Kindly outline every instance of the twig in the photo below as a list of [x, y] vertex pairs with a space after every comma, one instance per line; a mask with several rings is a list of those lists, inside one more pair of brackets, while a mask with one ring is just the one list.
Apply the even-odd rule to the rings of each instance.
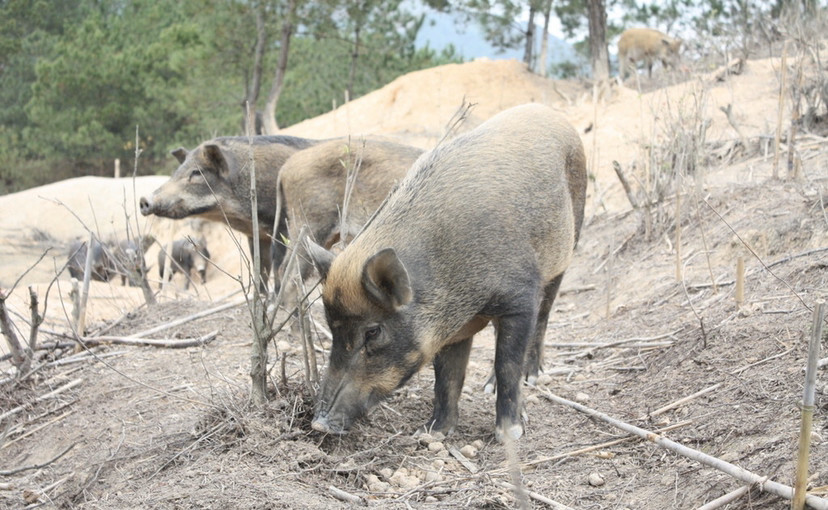
[[[556, 461], [563, 458], [575, 456], [610, 447], [619, 444], [637, 439], [635, 436], [628, 436], [591, 446], [568, 452], [563, 453], [548, 457], [544, 457], [524, 463], [524, 468]], [[686, 420], [656, 430], [655, 433], [662, 433], [691, 424], [694, 420]], [[498, 473], [493, 471], [492, 474]]]
[[478, 473], [479, 468], [462, 454], [457, 448], [453, 446], [449, 448], [449, 453], [458, 460], [458, 462], [470, 472], [473, 474]]
[[744, 366], [734, 370], [729, 373], [736, 375], [748, 369], [772, 360], [783, 356], [791, 352], [794, 348], [791, 348], [783, 352], [775, 355], [774, 355], [753, 363]]
[[[557, 502], [535, 492], [531, 491], [526, 491], [527, 495], [534, 500], [541, 502], [551, 507], [555, 510], [574, 510], [573, 508]], [[496, 485], [512, 491], [516, 491], [516, 487], [512, 484], [504, 481], [496, 482]]]
[[85, 332], [86, 318], [86, 311], [92, 268], [92, 262], [94, 255], [94, 249], [95, 237], [94, 233], [90, 231], [89, 241], [87, 242], [83, 281], [81, 291], [79, 297], [79, 303], [77, 321], [74, 325], [77, 335], [83, 336]]
[[638, 418], [645, 421], [648, 417], [651, 418], [664, 413], [679, 406], [717, 389], [723, 384], [721, 382], [706, 388], [683, 398], [649, 413], [645, 416]]
[[206, 345], [217, 337], [219, 331], [215, 330], [200, 337], [176, 340], [155, 339], [114, 336], [101, 336], [89, 338], [84, 338], [84, 343], [88, 346], [94, 346], [106, 344], [117, 344], [128, 345], [149, 346], [171, 348], [186, 348]]
[[619, 162], [614, 160], [612, 163], [613, 168], [625, 192], [630, 203], [634, 209], [639, 209], [641, 205], [640, 202], [632, 190], [631, 186], [623, 168], [621, 166]]
[[74, 410], [70, 410], [51, 420], [38, 426], [15, 438], [7, 442], [0, 447], [0, 449], [4, 449], [12, 444], [29, 436], [68, 416], [74, 412]]
[[[46, 394], [40, 396], [35, 399], [33, 403], [41, 402], [55, 396], [76, 386], [83, 382], [83, 378], [78, 378]], [[0, 415], [0, 421], [21, 411], [28, 406], [24, 404], [25, 405], [18, 406]]]
[[329, 486], [329, 491], [335, 498], [348, 503], [364, 506], [367, 505], [367, 501], [363, 498], [349, 493], [343, 490], [337, 488], [333, 486]]
[[[793, 489], [783, 484], [769, 480], [764, 481], [763, 477], [715, 457], [687, 447], [652, 432], [618, 420], [598, 411], [586, 407], [580, 404], [559, 397], [544, 389], [540, 394], [549, 400], [572, 408], [588, 415], [606, 422], [616, 427], [648, 440], [659, 446], [701, 463], [719, 470], [746, 483], [762, 483], [763, 488], [767, 491], [790, 500], [793, 496]], [[807, 503], [817, 510], [828, 510], [828, 500], [811, 495], [807, 495], [806, 499]]]
[[715, 510], [742, 497], [743, 495], [747, 493], [756, 485], [761, 485], [761, 482], [756, 484], [745, 485], [703, 505], [696, 510]]
[[49, 465], [53, 463], [58, 460], [66, 454], [77, 445], [77, 443], [73, 443], [54, 458], [41, 464], [34, 465], [21, 467], [10, 470], [6, 470], [0, 471], [0, 476], [9, 476], [14, 475], [21, 472], [34, 469], [40, 469]]
[[142, 338], [192, 321], [216, 313], [235, 307], [244, 303], [244, 299], [240, 299], [212, 308], [187, 316], [166, 323], [152, 328], [129, 335], [128, 338]]
[[31, 359], [31, 353], [27, 353], [14, 330], [14, 326], [9, 318], [6, 306], [6, 300], [9, 295], [0, 289], [0, 330], [5, 337], [11, 351], [12, 362], [17, 370], [18, 376], [28, 371]]

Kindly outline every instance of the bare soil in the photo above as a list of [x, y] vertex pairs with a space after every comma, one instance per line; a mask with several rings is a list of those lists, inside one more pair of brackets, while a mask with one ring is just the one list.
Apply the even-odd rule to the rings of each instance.
[[[299, 135], [382, 134], [423, 146], [435, 143], [464, 93], [479, 106], [470, 126], [513, 104], [537, 100], [564, 111], [583, 135], [594, 177], [582, 240], [549, 320], [544, 374], [537, 387], [525, 387], [527, 434], [516, 445], [527, 490], [573, 508], [628, 509], [695, 508], [743, 485], [725, 474], [635, 438], [579, 455], [552, 457], [627, 436], [622, 431], [543, 398], [548, 391], [649, 430], [677, 425], [666, 437], [782, 483], [792, 484], [808, 338], [814, 302], [828, 296], [827, 140], [810, 134], [801, 138], [802, 179], [771, 180], [773, 152], [765, 153], [761, 142], [775, 127], [778, 60], [750, 61], [743, 74], [710, 84], [702, 74], [643, 94], [622, 87], [596, 106], [580, 84], [545, 81], [524, 71], [517, 62], [476, 62], [415, 73], [328, 115], [286, 130]], [[206, 346], [181, 349], [111, 346], [95, 348], [93, 361], [43, 368], [22, 383], [2, 382], [0, 413], [26, 406], [0, 423], [0, 471], [43, 464], [47, 466], [0, 476], [0, 507], [137, 508], [344, 508], [352, 505], [334, 497], [331, 486], [379, 508], [516, 508], [516, 494], [501, 484], [510, 481], [505, 448], [493, 440], [494, 397], [481, 391], [493, 363], [493, 332], [487, 327], [475, 340], [461, 404], [459, 429], [439, 445], [412, 436], [431, 414], [433, 371], [428, 367], [343, 437], [324, 436], [310, 429], [314, 388], [305, 384], [301, 348], [283, 331], [271, 351], [271, 400], [263, 410], [249, 405], [250, 312], [240, 305], [153, 336], [175, 339], [197, 337], [218, 329], [218, 337]], [[138, 289], [103, 283], [93, 285], [90, 309], [93, 330], [111, 326], [107, 334], [127, 336], [227, 301], [246, 278], [234, 235], [215, 225], [207, 229], [218, 266], [207, 283], [183, 292], [180, 281], [161, 293], [159, 305], [144, 306]], [[648, 232], [642, 211], [632, 210], [611, 167], [613, 159], [630, 169], [651, 144], [663, 144], [680, 106], [692, 103], [703, 93], [701, 116], [709, 121], [702, 193], [694, 194], [694, 176], [686, 176], [678, 209], [674, 192], [653, 208]], [[6, 290], [47, 246], [60, 253], [25, 277], [9, 299], [10, 308], [27, 318], [27, 284], [44, 293], [70, 239], [84, 232], [78, 221], [58, 228], [55, 220], [22, 218], [16, 231], [4, 232], [0, 282]], [[811, 488], [828, 498], [828, 374], [819, 371], [811, 453]], [[66, 276], [60, 277], [60, 295], [52, 288], [46, 326], [51, 332], [67, 331]], [[778, 509], [789, 504], [756, 488], [726, 509]], [[2, 211], [22, 202], [50, 208], [53, 201], [36, 201], [42, 189], [0, 198]], [[718, 107], [732, 102], [750, 147], [735, 145], [736, 134]], [[734, 298], [736, 258], [743, 256], [746, 266], [745, 302], [739, 307]], [[470, 470], [447, 452], [477, 443]], [[710, 392], [655, 416], [653, 411], [716, 384]], [[175, 236], [178, 225], [140, 225], [166, 240]], [[108, 207], [95, 202], [96, 217], [123, 214], [122, 201]], [[68, 358], [71, 349], [40, 351], [39, 362]], [[38, 403], [35, 398], [79, 378], [76, 387]], [[83, 195], [85, 183], [66, 181], [64, 195]], [[319, 364], [324, 366], [326, 341], [319, 341]], [[61, 340], [44, 332], [41, 342]], [[324, 323], [318, 302], [313, 316]], [[0, 368], [12, 374], [8, 360]], [[535, 498], [532, 507], [548, 507]]]

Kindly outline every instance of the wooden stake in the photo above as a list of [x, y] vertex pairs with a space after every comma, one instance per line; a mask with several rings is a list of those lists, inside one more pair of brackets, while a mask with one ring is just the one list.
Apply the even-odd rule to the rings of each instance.
[[[772, 481], [720, 459], [685, 446], [661, 436], [655, 433], [618, 420], [598, 411], [586, 407], [553, 394], [548, 389], [543, 389], [539, 394], [546, 399], [569, 407], [647, 440], [662, 448], [669, 450], [696, 461], [719, 470], [733, 477], [746, 483], [761, 483], [764, 490], [787, 499], [793, 499], [793, 489], [783, 484]], [[806, 495], [806, 502], [813, 508], [820, 510], [828, 510], [828, 500], [812, 495]]]
[[816, 381], [816, 375], [820, 344], [822, 337], [822, 327], [825, 311], [825, 301], [819, 301], [816, 305], [814, 310], [806, 373], [806, 380], [804, 389], [802, 411], [801, 410], [802, 419], [800, 432], [797, 465], [794, 488], [794, 496], [791, 506], [792, 510], [800, 510], [804, 508], [807, 491], [809, 450], [814, 406], [814, 397]]
[[736, 280], [735, 297], [736, 303], [738, 307], [742, 307], [744, 303], [744, 284], [745, 272], [744, 257], [739, 256], [737, 260]]
[[114, 178], [120, 178], [120, 159], [116, 158], [114, 161]]
[[84, 269], [84, 278], [79, 300], [78, 315], [78, 319], [75, 326], [77, 336], [83, 336], [85, 332], [86, 320], [86, 309], [92, 269], [93, 251], [93, 245], [95, 241], [94, 233], [90, 232], [90, 236], [86, 248], [86, 257]]

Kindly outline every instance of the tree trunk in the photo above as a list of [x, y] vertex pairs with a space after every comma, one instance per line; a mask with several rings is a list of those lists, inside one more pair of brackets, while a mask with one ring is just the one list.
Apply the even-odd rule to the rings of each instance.
[[526, 37], [524, 55], [523, 61], [528, 65], [531, 70], [532, 65], [534, 42], [534, 19], [536, 11], [535, 4], [534, 2], [530, 2], [529, 18], [526, 33]]
[[358, 25], [354, 30], [354, 34], [355, 36], [349, 73], [349, 77], [347, 87], [347, 94], [346, 101], [350, 101], [353, 97], [353, 90], [355, 79], [357, 63], [359, 57], [360, 45], [360, 28]]
[[537, 69], [540, 76], [545, 77], [547, 76], [548, 46], [548, 29], [550, 20], [552, 1], [550, 0], [546, 0], [543, 9], [544, 20], [543, 31], [541, 35], [541, 43], [540, 52]]
[[589, 34], [589, 42], [593, 73], [593, 78], [596, 83], [608, 80], [609, 76], [609, 62], [606, 35], [606, 10], [603, 0], [588, 0]]
[[[243, 112], [243, 126], [245, 134], [260, 134], [261, 127], [256, 125], [256, 108], [261, 86], [263, 67], [263, 60], [266, 42], [266, 34], [263, 3], [255, 7], [256, 36], [256, 42], [254, 50], [254, 61], [252, 81], [246, 93], [246, 97], [241, 105]], [[252, 114], [248, 118], [248, 110]]]
[[288, 4], [288, 9], [287, 16], [283, 19], [282, 32], [280, 42], [280, 50], [278, 62], [273, 84], [268, 97], [263, 114], [263, 126], [265, 134], [276, 134], [279, 129], [275, 119], [275, 111], [281, 93], [288, 61], [289, 47], [294, 28], [294, 19], [297, 5], [295, 0], [290, 0]]

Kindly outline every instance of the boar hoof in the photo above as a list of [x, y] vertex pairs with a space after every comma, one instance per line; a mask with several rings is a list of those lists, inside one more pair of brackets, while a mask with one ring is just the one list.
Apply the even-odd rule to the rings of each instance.
[[483, 391], [487, 394], [494, 394], [496, 389], [496, 376], [494, 372], [492, 372], [484, 385]]
[[532, 387], [536, 387], [538, 378], [538, 377], [537, 373], [533, 375], [528, 375], [526, 379], [527, 384]]
[[512, 424], [514, 425], [507, 426], [505, 430], [501, 429], [500, 427], [496, 428], [495, 432], [495, 436], [498, 442], [502, 444], [507, 440], [517, 440], [521, 438], [523, 434], [524, 430], [522, 424]]

